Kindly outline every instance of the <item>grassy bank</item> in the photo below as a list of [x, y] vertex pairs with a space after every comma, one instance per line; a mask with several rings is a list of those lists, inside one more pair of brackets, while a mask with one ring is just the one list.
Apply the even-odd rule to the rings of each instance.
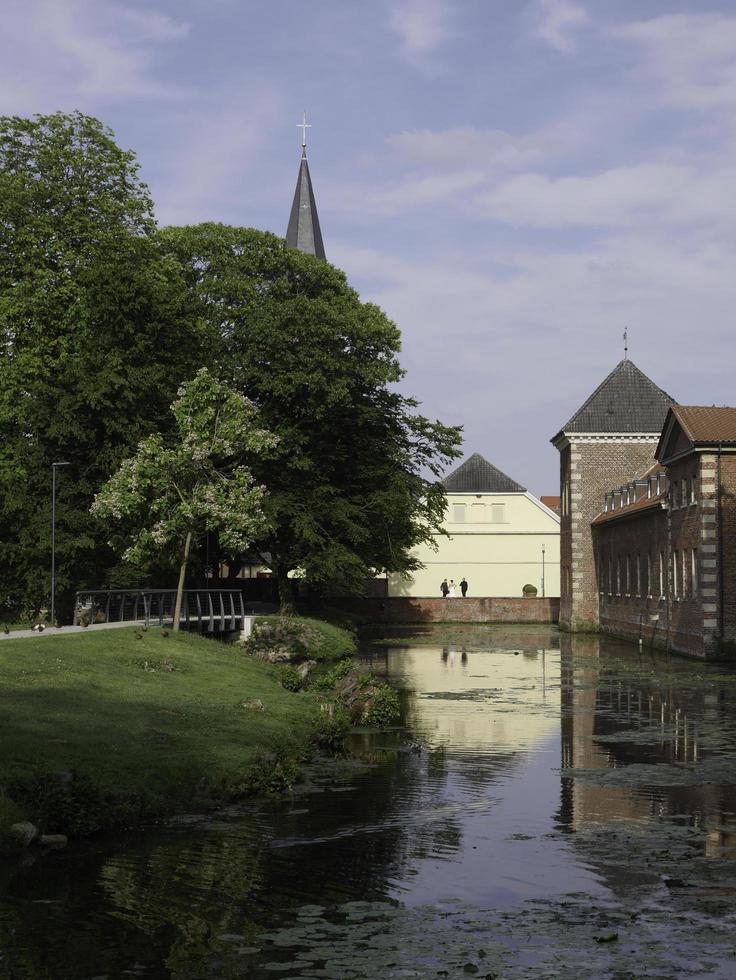
[[202, 801], [268, 787], [274, 769], [303, 752], [318, 723], [319, 709], [315, 695], [289, 692], [280, 685], [278, 667], [247, 656], [239, 649], [187, 634], [165, 635], [157, 628], [141, 632], [126, 628], [95, 633], [7, 640], [0, 646], [0, 727], [3, 751], [0, 757], [0, 820], [24, 816], [51, 833], [89, 832], [101, 826], [148, 817]]

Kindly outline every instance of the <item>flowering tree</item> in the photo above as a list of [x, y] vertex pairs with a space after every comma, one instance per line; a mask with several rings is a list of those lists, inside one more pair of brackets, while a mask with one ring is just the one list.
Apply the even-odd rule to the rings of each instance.
[[123, 522], [132, 541], [123, 554], [124, 560], [139, 564], [164, 549], [176, 547], [181, 558], [173, 627], [178, 631], [186, 567], [192, 545], [208, 531], [217, 532], [221, 549], [229, 554], [241, 553], [268, 530], [262, 506], [266, 488], [256, 485], [246, 461], [276, 445], [277, 437], [257, 426], [258, 411], [249, 400], [215, 379], [203, 367], [192, 380], [179, 388], [177, 400], [170, 406], [175, 420], [176, 437], [166, 440], [159, 432], [140, 442], [136, 455], [126, 460], [95, 497], [91, 510], [99, 517]]

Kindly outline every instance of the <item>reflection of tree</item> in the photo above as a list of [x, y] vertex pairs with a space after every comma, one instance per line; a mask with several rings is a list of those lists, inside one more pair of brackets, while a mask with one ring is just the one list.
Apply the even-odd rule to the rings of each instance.
[[164, 951], [166, 964], [174, 977], [190, 975], [187, 971], [209, 959], [218, 935], [229, 933], [252, 939], [256, 928], [249, 916], [253, 906], [251, 898], [260, 883], [260, 852], [248, 848], [242, 839], [219, 835], [192, 840], [176, 835], [136, 856], [135, 862], [112, 857], [101, 869], [100, 882], [113, 901], [115, 916], [131, 924], [148, 936], [155, 938]]

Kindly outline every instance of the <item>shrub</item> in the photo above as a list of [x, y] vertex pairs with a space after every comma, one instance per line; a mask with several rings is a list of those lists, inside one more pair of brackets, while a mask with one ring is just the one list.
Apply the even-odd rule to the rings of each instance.
[[271, 616], [257, 619], [250, 636], [243, 646], [247, 653], [273, 660], [298, 660], [313, 659], [319, 661], [337, 660], [355, 652], [357, 646], [355, 637], [348, 631], [319, 620], [296, 617], [285, 617]]
[[383, 682], [372, 680], [373, 687], [370, 705], [365, 716], [365, 723], [372, 726], [381, 727], [389, 725], [397, 721], [400, 715], [400, 704], [398, 692]]
[[353, 661], [350, 659], [345, 659], [340, 661], [320, 676], [316, 677], [311, 685], [315, 690], [329, 692], [334, 688], [338, 681], [349, 674], [353, 668]]
[[246, 777], [247, 788], [249, 792], [271, 795], [281, 794], [290, 790], [302, 777], [302, 771], [296, 759], [283, 753], [265, 753], [258, 758], [249, 770]]
[[525, 584], [522, 589], [523, 595], [528, 596], [536, 596], [538, 591], [535, 585], [529, 584]]
[[297, 692], [301, 690], [303, 683], [303, 678], [297, 669], [289, 664], [279, 667], [279, 679], [282, 686], [287, 690], [293, 692]]
[[324, 751], [338, 753], [343, 749], [344, 741], [350, 729], [350, 721], [347, 711], [339, 704], [333, 706], [332, 711], [321, 714], [313, 737], [315, 744]]
[[62, 780], [57, 773], [39, 773], [27, 779], [15, 781], [8, 786], [10, 797], [23, 807], [31, 821], [37, 825], [41, 832], [65, 833], [71, 836], [83, 836], [94, 832], [110, 824], [112, 819], [111, 801], [93, 783], [89, 777], [75, 773], [70, 774], [68, 780]]

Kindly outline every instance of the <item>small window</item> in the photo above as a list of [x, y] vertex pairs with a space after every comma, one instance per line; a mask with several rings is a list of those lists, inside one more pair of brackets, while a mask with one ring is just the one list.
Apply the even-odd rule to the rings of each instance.
[[466, 504], [453, 504], [453, 522], [457, 523], [461, 523], [465, 522], [466, 518]]
[[491, 523], [505, 523], [505, 504], [491, 504]]
[[681, 483], [681, 504], [684, 508], [688, 502], [688, 485], [689, 481], [685, 479]]
[[692, 549], [691, 556], [691, 591], [693, 596], [697, 596], [698, 592], [697, 556], [697, 549]]
[[647, 553], [647, 569], [646, 592], [647, 596], [651, 598], [652, 592], [652, 566], [651, 553]]
[[679, 598], [679, 589], [680, 585], [679, 578], [679, 555], [676, 549], [673, 554], [673, 595], [675, 599]]
[[640, 559], [640, 555], [637, 553], [635, 560], [636, 578], [636, 585], [635, 594], [640, 597], [641, 594], [641, 574]]
[[671, 487], [671, 492], [670, 497], [672, 510], [678, 507], [678, 500], [677, 495], [678, 485], [676, 481], [673, 481]]
[[660, 551], [659, 556], [659, 595], [663, 598], [665, 594], [664, 587], [665, 583], [664, 582], [665, 569], [664, 558], [664, 553]]
[[486, 506], [482, 503], [473, 503], [471, 506], [471, 522], [476, 523], [481, 523], [485, 522]]
[[696, 480], [694, 476], [690, 481], [690, 503], [693, 504], [696, 502]]
[[621, 568], [620, 557], [617, 556], [616, 563], [616, 594], [620, 596], [621, 572]]

